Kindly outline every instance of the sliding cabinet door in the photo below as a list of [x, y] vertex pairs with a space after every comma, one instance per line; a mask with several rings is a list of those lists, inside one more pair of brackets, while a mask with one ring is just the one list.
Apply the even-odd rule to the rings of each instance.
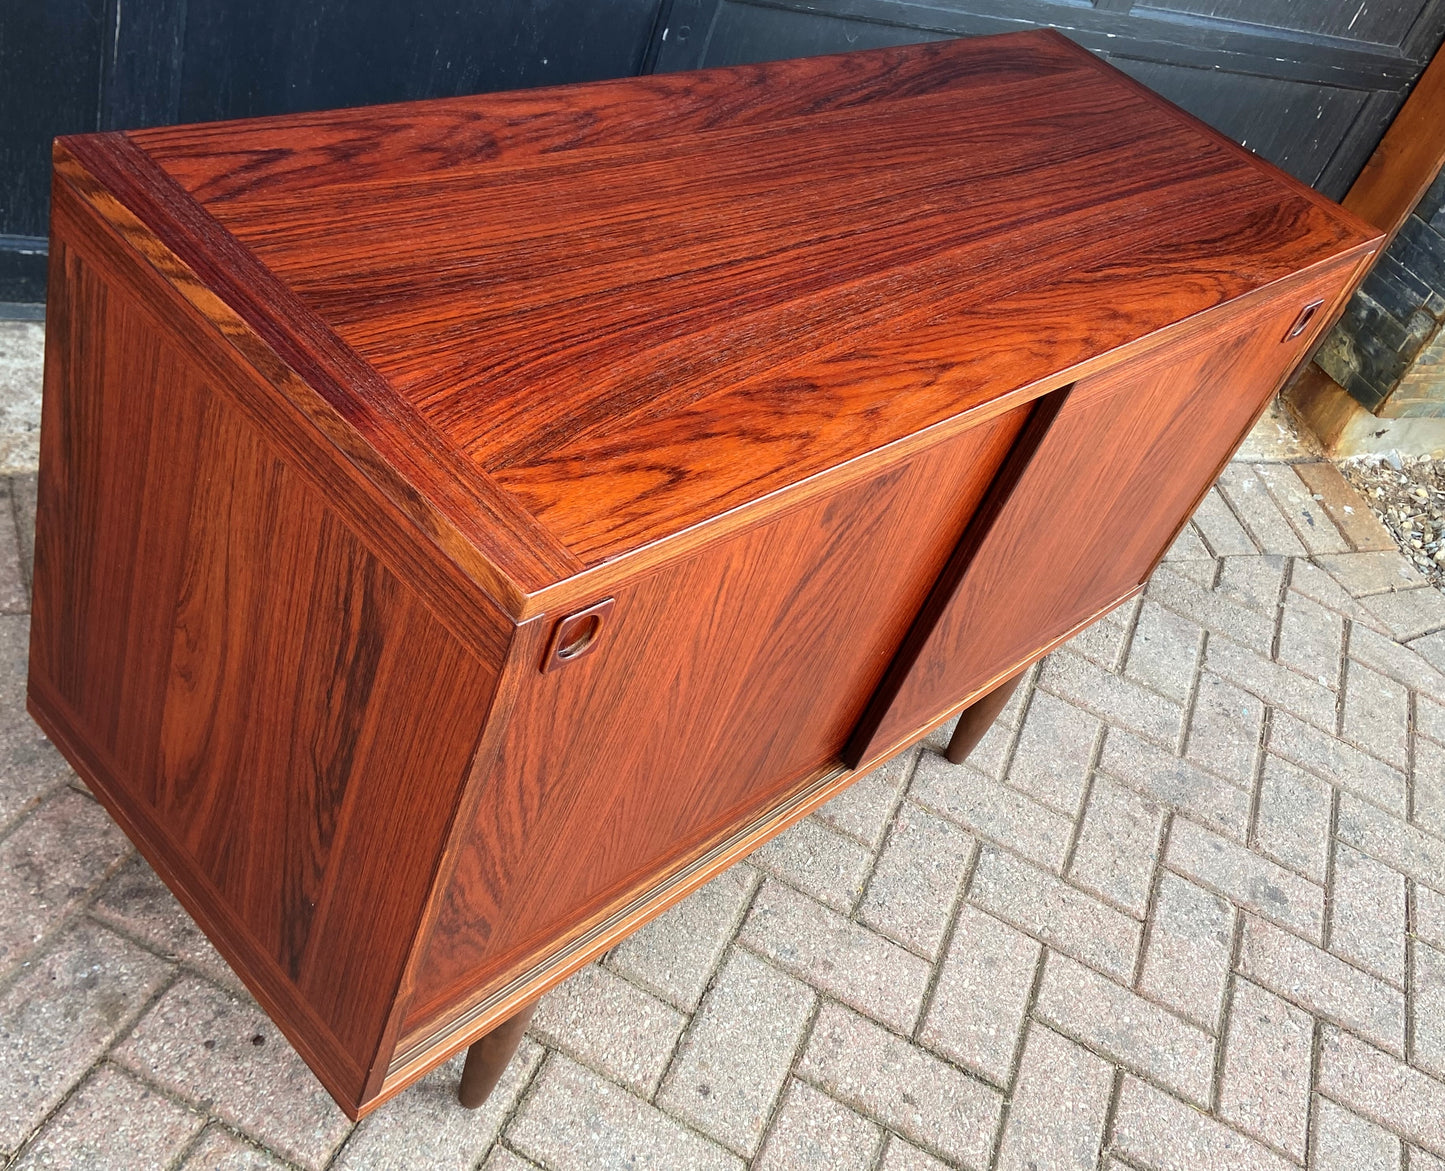
[[1258, 415], [1322, 328], [1354, 262], [1352, 258], [1245, 308], [1216, 311], [1214, 322], [1202, 321], [1189, 342], [1160, 349], [1040, 399], [1002, 471], [926, 602], [853, 735], [844, 758], [854, 767], [892, 751], [953, 710], [1013, 674], [1033, 658], [1133, 593], [1148, 575]]

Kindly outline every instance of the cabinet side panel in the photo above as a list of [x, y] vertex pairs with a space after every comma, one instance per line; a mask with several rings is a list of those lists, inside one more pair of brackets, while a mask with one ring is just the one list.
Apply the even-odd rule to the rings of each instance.
[[329, 497], [262, 436], [213, 377], [174, 341], [175, 324], [131, 295], [83, 243], [60, 232], [55, 239], [37, 526], [29, 698], [35, 713], [343, 1105], [354, 1111], [390, 1008], [496, 679], [496, 668], [467, 651], [332, 507]]
[[614, 607], [589, 654], [544, 674], [535, 662], [508, 725], [496, 765], [485, 777], [468, 851], [459, 858], [420, 971], [408, 1029], [556, 949], [600, 907], [654, 885], [701, 845], [753, 820], [803, 777], [834, 763], [858, 716], [1028, 413], [1026, 407], [992, 420], [866, 480], [736, 534], [616, 590]]
[[[965, 698], [1010, 675], [1050, 643], [1120, 600], [1142, 583], [1265, 404], [1329, 318], [1328, 307], [1359, 258], [1352, 258], [1290, 283], [1264, 299], [1219, 315], [1209, 333], [1184, 348], [1165, 349], [1081, 381], [1070, 390], [1025, 470], [1001, 502], [984, 535], [965, 539], [891, 668], [847, 750], [854, 767], [898, 747]], [[1287, 336], [1304, 308], [1321, 300], [1304, 333]]]

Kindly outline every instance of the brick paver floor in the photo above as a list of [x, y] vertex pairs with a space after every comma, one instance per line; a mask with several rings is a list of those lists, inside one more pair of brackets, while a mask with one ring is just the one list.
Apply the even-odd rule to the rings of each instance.
[[0, 482], [0, 1149], [18, 1167], [657, 1169], [728, 1168], [913, 1171], [932, 1168], [1445, 1170], [1445, 596], [1419, 581], [1329, 464], [1233, 463], [1139, 600], [1084, 633], [1037, 668], [965, 767], [943, 760], [946, 729], [876, 772], [549, 994], [493, 1101], [474, 1114], [454, 1105], [457, 1060], [353, 1127], [23, 713], [31, 477]]

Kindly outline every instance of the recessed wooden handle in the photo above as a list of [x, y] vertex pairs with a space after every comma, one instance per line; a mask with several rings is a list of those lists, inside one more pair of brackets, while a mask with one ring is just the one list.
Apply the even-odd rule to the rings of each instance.
[[1283, 340], [1288, 341], [1298, 337], [1304, 332], [1314, 318], [1317, 312], [1323, 304], [1323, 298], [1307, 304], [1300, 312], [1288, 331]]
[[591, 652], [596, 645], [614, 604], [614, 598], [609, 598], [560, 619], [555, 628], [542, 664], [543, 673], [559, 668]]

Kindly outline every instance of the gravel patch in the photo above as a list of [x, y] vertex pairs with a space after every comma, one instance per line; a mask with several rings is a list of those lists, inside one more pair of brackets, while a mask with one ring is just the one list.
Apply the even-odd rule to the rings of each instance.
[[1389, 454], [1356, 457], [1342, 461], [1338, 465], [1344, 476], [1369, 504], [1396, 539], [1402, 552], [1437, 588], [1445, 589], [1445, 462], [1422, 457], [1415, 458]]

